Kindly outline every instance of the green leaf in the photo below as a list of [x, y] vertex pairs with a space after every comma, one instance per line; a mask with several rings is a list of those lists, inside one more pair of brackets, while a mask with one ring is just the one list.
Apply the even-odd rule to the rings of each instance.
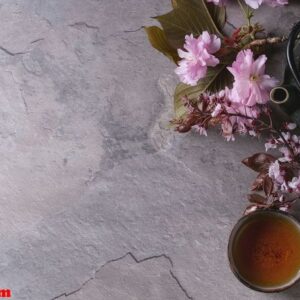
[[226, 11], [225, 6], [221, 6], [215, 5], [212, 3], [206, 3], [207, 7], [214, 22], [218, 28], [221, 33], [226, 21]]
[[[176, 99], [175, 97], [174, 99], [174, 107], [175, 115], [175, 119], [178, 119], [183, 118], [186, 113], [186, 109], [181, 99], [181, 98]], [[176, 94], [176, 89], [175, 92]]]
[[179, 62], [179, 57], [177, 53], [177, 50], [170, 46], [169, 42], [166, 38], [164, 31], [160, 28], [156, 26], [151, 26], [149, 27], [144, 27], [145, 30], [147, 34], [149, 40], [152, 46], [159, 51], [169, 58], [171, 60], [177, 64], [178, 60]]
[[[177, 49], [182, 47], [184, 43], [185, 35], [189, 34], [193, 34], [195, 36], [199, 36], [203, 31], [207, 31], [212, 34], [216, 34], [222, 37], [222, 34], [219, 30], [212, 17], [204, 0], [176, 0], [176, 7], [170, 12], [164, 15], [159, 16], [155, 17], [160, 23], [171, 46]], [[214, 10], [215, 14], [217, 12]]]
[[206, 77], [199, 81], [196, 86], [192, 86], [181, 83], [178, 84], [175, 90], [174, 97], [174, 104], [175, 114], [177, 118], [181, 118], [185, 113], [185, 109], [182, 102], [182, 97], [187, 96], [190, 100], [197, 99], [201, 93], [208, 91], [213, 92], [219, 91], [226, 86], [230, 85], [232, 81], [232, 77], [227, 69], [226, 70], [227, 65], [223, 64], [219, 64], [218, 66], [212, 68], [208, 68]]

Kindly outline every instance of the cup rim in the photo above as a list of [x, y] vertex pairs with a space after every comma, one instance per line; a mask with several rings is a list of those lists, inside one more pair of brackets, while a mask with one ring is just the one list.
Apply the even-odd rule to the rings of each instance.
[[300, 233], [300, 222], [291, 214], [287, 212], [282, 211], [268, 208], [264, 209], [260, 209], [253, 212], [240, 218], [234, 226], [231, 231], [228, 243], [227, 250], [227, 254], [230, 268], [232, 272], [239, 281], [249, 288], [256, 291], [266, 293], [275, 293], [283, 291], [288, 289], [300, 281], [300, 269], [294, 279], [287, 283], [284, 286], [265, 288], [253, 285], [244, 279], [238, 272], [233, 259], [232, 250], [233, 242], [236, 234], [239, 228], [243, 223], [246, 219], [256, 214], [267, 213], [282, 215], [288, 218], [294, 222], [298, 227]]

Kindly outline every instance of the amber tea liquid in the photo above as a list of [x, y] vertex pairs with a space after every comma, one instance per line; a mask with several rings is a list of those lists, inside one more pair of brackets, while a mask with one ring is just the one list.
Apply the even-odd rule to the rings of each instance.
[[251, 215], [238, 230], [235, 235], [232, 245], [232, 255], [233, 263], [243, 281], [258, 288], [268, 288], [284, 286], [297, 277], [300, 270], [300, 230], [296, 222], [285, 215], [278, 213], [270, 213], [266, 212]]

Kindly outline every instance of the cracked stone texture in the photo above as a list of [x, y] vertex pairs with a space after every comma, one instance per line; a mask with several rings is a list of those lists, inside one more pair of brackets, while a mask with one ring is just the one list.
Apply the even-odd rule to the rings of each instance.
[[[172, 114], [172, 92], [177, 81], [173, 74], [174, 66], [150, 47], [140, 26], [154, 24], [150, 17], [170, 10], [169, 0], [12, 0], [8, 1], [0, 0], [0, 99], [1, 103], [0, 142], [1, 177], [0, 250], [0, 288], [11, 288], [15, 300], [85, 299], [106, 300], [265, 299], [300, 299], [300, 285], [280, 294], [266, 295], [251, 291], [240, 284], [229, 270], [226, 255], [227, 240], [231, 229], [245, 208], [248, 188], [255, 175], [241, 165], [240, 160], [250, 154], [264, 149], [262, 141], [239, 138], [236, 143], [227, 143], [213, 130], [206, 139], [194, 134], [177, 135], [165, 128]], [[272, 33], [286, 34], [300, 14], [300, 4], [291, 0], [291, 7], [282, 9], [262, 8], [256, 16]], [[285, 62], [280, 46], [271, 56], [271, 68], [279, 77]], [[237, 6], [230, 8], [231, 22], [239, 26], [241, 20]]]

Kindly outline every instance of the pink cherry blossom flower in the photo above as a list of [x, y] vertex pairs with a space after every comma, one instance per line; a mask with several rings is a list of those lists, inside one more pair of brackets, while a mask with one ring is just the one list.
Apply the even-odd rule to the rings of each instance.
[[236, 59], [232, 66], [227, 68], [233, 75], [235, 79], [231, 95], [232, 101], [246, 105], [251, 107], [257, 104], [265, 104], [269, 99], [269, 93], [272, 88], [277, 84], [277, 80], [265, 74], [265, 64], [268, 58], [264, 55], [259, 56], [255, 61], [253, 53], [250, 49], [239, 52]]
[[288, 205], [284, 205], [286, 206], [281, 206], [280, 205], [279, 210], [284, 212], [288, 212], [290, 208]]
[[280, 156], [279, 161], [284, 162], [288, 162], [292, 160], [292, 158], [290, 150], [286, 147], [282, 147], [278, 149], [280, 150], [279, 151], [283, 154], [283, 157], [281, 157]]
[[284, 192], [288, 192], [292, 189], [287, 185], [289, 184], [285, 181], [280, 185], [279, 189]]
[[275, 149], [277, 148], [277, 144], [275, 139], [273, 138], [269, 139], [265, 144], [265, 148], [267, 152], [269, 149]]
[[192, 34], [189, 37], [188, 34], [185, 38], [184, 50], [178, 49], [178, 56], [183, 59], [179, 62], [179, 66], [176, 68], [175, 72], [179, 77], [182, 82], [193, 86], [197, 84], [198, 80], [205, 77], [207, 71], [207, 67], [211, 66], [212, 67], [216, 66], [220, 61], [213, 54], [219, 50], [221, 46], [221, 40], [215, 35], [211, 35], [205, 30], [198, 38], [194, 38]]
[[213, 111], [212, 112], [211, 116], [215, 118], [216, 117], [223, 111], [223, 107], [222, 106], [219, 102], [215, 107]]
[[203, 127], [199, 125], [195, 125], [197, 126], [194, 126], [195, 130], [201, 135], [207, 136], [207, 130]]
[[282, 185], [284, 182], [283, 174], [280, 168], [280, 165], [277, 159], [276, 161], [270, 164], [268, 173], [269, 177], [270, 177], [276, 181], [277, 183]]
[[266, 4], [272, 7], [281, 6], [288, 4], [288, 0], [245, 0], [245, 3], [251, 7], [251, 8], [256, 9], [262, 4]]
[[291, 140], [292, 138], [293, 143], [295, 143], [295, 147], [296, 145], [299, 149], [300, 144], [300, 140], [299, 136], [295, 135], [292, 135]]
[[263, 0], [245, 0], [246, 4], [250, 6], [251, 8], [256, 9], [262, 4]]
[[295, 128], [298, 126], [294, 123], [287, 123], [286, 125], [286, 129], [291, 130], [297, 129]]
[[292, 179], [293, 180], [289, 182], [288, 185], [291, 189], [293, 189], [294, 192], [300, 192], [300, 177], [295, 177]]
[[[270, 149], [274, 149], [278, 148], [279, 152], [281, 152], [282, 156], [278, 158], [278, 161], [283, 163], [292, 161], [296, 158], [294, 157], [299, 157], [300, 153], [300, 136], [299, 136], [295, 134], [291, 134], [291, 132], [282, 132], [282, 130], [280, 136], [276, 138], [274, 137], [270, 138], [265, 145], [267, 151]], [[284, 128], [292, 130], [294, 130], [296, 125], [292, 123], [284, 125]]]
[[216, 5], [220, 6], [224, 6], [227, 2], [227, 0], [206, 0], [207, 2], [211, 2], [215, 4]]

